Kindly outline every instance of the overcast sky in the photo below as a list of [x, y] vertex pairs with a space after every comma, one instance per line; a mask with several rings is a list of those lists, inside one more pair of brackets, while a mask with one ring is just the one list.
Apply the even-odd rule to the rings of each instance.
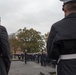
[[9, 34], [14, 33], [18, 30], [21, 29], [23, 29], [25, 26], [27, 29], [32, 28], [36, 30], [42, 32], [40, 33], [44, 34], [50, 31], [51, 25], [64, 17], [64, 15], [62, 9], [62, 2], [61, 2], [58, 0], [0, 0], [0, 10], [1, 24], [6, 27]]

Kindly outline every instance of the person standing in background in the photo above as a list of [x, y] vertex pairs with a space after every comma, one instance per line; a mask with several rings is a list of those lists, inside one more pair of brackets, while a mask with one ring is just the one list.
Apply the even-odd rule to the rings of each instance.
[[27, 51], [26, 49], [24, 54], [25, 64], [27, 64]]

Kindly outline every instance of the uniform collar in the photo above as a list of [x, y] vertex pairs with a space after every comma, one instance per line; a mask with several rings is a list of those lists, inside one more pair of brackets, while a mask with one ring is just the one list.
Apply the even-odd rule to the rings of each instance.
[[64, 18], [76, 18], [76, 13], [72, 13], [67, 16]]

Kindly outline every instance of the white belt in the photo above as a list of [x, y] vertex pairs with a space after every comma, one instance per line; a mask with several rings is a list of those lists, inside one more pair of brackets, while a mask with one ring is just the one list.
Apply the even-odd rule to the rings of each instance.
[[64, 59], [62, 60], [67, 59], [76, 59], [76, 54], [69, 54], [65, 55], [60, 55], [59, 59], [58, 60], [59, 63], [60, 59]]
[[60, 55], [59, 59], [76, 59], [76, 54], [68, 54], [66, 55]]

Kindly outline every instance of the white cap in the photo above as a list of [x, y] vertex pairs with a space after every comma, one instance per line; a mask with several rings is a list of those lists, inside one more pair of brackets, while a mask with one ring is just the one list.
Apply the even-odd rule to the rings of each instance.
[[73, 1], [76, 1], [76, 0], [59, 0], [65, 3]]

